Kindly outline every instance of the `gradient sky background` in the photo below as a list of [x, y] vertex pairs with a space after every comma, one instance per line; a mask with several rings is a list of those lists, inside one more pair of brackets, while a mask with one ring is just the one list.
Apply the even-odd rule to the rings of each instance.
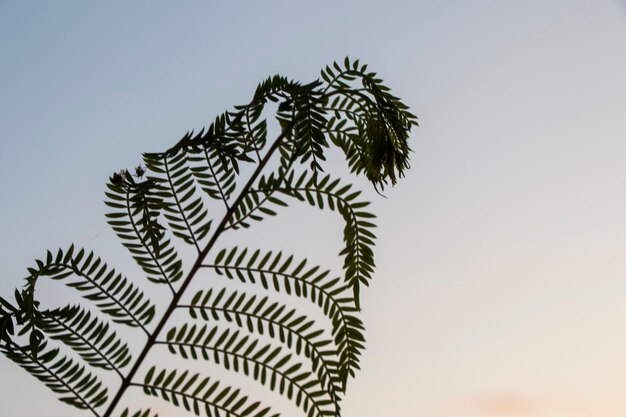
[[[384, 200], [369, 192], [379, 218], [376, 279], [362, 300], [368, 341], [361, 371], [351, 385], [343, 407], [345, 417], [624, 417], [626, 411], [626, 6], [617, 0], [446, 1], [238, 2], [73, 2], [0, 1], [0, 187], [2, 194], [0, 233], [1, 295], [10, 295], [35, 257], [71, 242], [97, 249], [108, 261], [122, 268], [132, 264], [105, 224], [103, 198], [104, 182], [113, 170], [136, 165], [142, 151], [164, 150], [190, 129], [198, 129], [231, 105], [247, 102], [259, 80], [276, 72], [303, 80], [315, 80], [321, 67], [348, 54], [370, 64], [421, 119], [413, 138], [412, 171]], [[74, 415], [42, 385], [3, 357], [0, 361], [1, 414], [14, 417]], [[309, 227], [294, 246], [315, 251], [317, 227]]]

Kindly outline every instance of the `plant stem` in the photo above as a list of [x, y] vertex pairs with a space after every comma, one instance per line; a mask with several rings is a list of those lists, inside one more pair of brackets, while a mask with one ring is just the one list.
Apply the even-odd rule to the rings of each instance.
[[259, 164], [243, 188], [235, 201], [225, 214], [222, 220], [207, 244], [199, 254], [195, 262], [181, 286], [175, 293], [168, 307], [163, 316], [155, 328], [150, 334], [141, 352], [130, 371], [123, 380], [121, 385], [106, 411], [102, 417], [111, 417], [112, 413], [127, 389], [131, 384], [133, 378], [143, 362], [151, 348], [153, 347], [159, 334], [172, 314], [175, 310], [183, 294], [195, 276], [202, 266], [202, 263], [226, 227], [230, 219], [234, 212], [267, 164], [273, 154], [279, 147], [282, 141], [294, 125], [292, 121], [282, 132], [277, 138]]

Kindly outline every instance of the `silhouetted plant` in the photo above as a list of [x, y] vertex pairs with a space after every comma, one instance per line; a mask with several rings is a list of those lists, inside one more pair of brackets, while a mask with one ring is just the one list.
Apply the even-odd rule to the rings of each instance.
[[[200, 371], [193, 371], [149, 366], [151, 352], [160, 351], [189, 360], [212, 360], [230, 371], [246, 375], [294, 401], [309, 417], [338, 415], [348, 379], [355, 374], [364, 342], [363, 327], [358, 317], [360, 287], [369, 283], [374, 268], [372, 215], [351, 185], [324, 173], [322, 166], [331, 143], [344, 151], [352, 173], [365, 175], [379, 192], [402, 176], [408, 166], [408, 135], [417, 120], [373, 72], [346, 58], [342, 66], [335, 63], [321, 71], [321, 79], [305, 85], [277, 75], [259, 84], [251, 102], [220, 115], [205, 131], [186, 134], [175, 146], [161, 153], [147, 153], [133, 174], [126, 170], [113, 174], [106, 187], [107, 221], [152, 284], [165, 285], [172, 296], [167, 306], [156, 306], [141, 289], [149, 284], [128, 279], [87, 250], [72, 246], [49, 253], [29, 269], [24, 288], [15, 291], [14, 303], [0, 297], [0, 351], [59, 395], [60, 400], [100, 417], [111, 417], [131, 386], [196, 414], [211, 416], [266, 416], [270, 409]], [[211, 255], [224, 232], [237, 231], [276, 213], [275, 208], [287, 205], [290, 200], [300, 200], [320, 209], [336, 211], [344, 218], [343, 278], [333, 278], [328, 271], [281, 252], [235, 247]], [[76, 291], [84, 301], [52, 309], [43, 309], [34, 292], [40, 277], [58, 281]], [[206, 272], [243, 282], [242, 288], [207, 286], [194, 294], [186, 292], [195, 277]], [[327, 330], [318, 327], [311, 317], [281, 302], [287, 295], [317, 305], [328, 321]], [[274, 141], [267, 141], [267, 123], [262, 114], [268, 101], [277, 103], [276, 117], [281, 132]], [[133, 347], [115, 332], [119, 326], [127, 326], [146, 336], [144, 346]], [[192, 264], [184, 265], [172, 236], [197, 252]], [[212, 218], [207, 202], [217, 199], [226, 211], [222, 219]], [[109, 387], [100, 379], [104, 371], [119, 375], [119, 387]], [[116, 413], [124, 417], [149, 417], [150, 409], [134, 412], [125, 409]], [[250, 165], [248, 181], [240, 182], [242, 165]], [[188, 315], [185, 321], [172, 317], [175, 311]], [[137, 375], [142, 365], [147, 370], [143, 376]]]

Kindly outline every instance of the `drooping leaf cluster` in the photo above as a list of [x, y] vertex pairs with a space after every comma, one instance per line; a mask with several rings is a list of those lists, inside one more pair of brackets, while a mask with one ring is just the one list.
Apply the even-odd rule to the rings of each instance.
[[[304, 85], [281, 76], [269, 77], [258, 86], [251, 101], [217, 117], [206, 129], [185, 135], [172, 147], [162, 152], [144, 154], [142, 166], [112, 174], [106, 189], [107, 221], [147, 279], [124, 277], [91, 252], [73, 247], [49, 253], [29, 269], [24, 288], [15, 291], [14, 302], [0, 297], [0, 352], [50, 387], [62, 401], [101, 417], [151, 417], [150, 410], [135, 411], [120, 404], [129, 389], [136, 388], [197, 415], [266, 417], [272, 413], [267, 406], [251, 400], [237, 388], [222, 384], [215, 375], [210, 375], [196, 362], [205, 360], [254, 380], [293, 401], [310, 417], [341, 415], [340, 402], [350, 376], [354, 377], [365, 342], [360, 318], [360, 288], [370, 282], [374, 268], [374, 215], [349, 183], [324, 173], [326, 156], [333, 145], [342, 150], [353, 173], [365, 175], [379, 192], [403, 176], [408, 166], [408, 135], [417, 120], [368, 67], [346, 60], [323, 69], [320, 79]], [[277, 213], [277, 209], [299, 202], [338, 213], [344, 221], [342, 277], [281, 250], [249, 249], [243, 241], [237, 247], [218, 249], [220, 236], [240, 230]], [[81, 298], [58, 308], [43, 308], [35, 288], [42, 277], [64, 284]], [[171, 294], [169, 305], [156, 306], [142, 290], [151, 284], [164, 284]], [[224, 287], [205, 286], [192, 295], [186, 290], [199, 274], [226, 278]], [[189, 369], [165, 369], [155, 362], [155, 354], [173, 355], [189, 365]], [[270, 142], [266, 117], [272, 102], [281, 135]], [[145, 336], [143, 347], [120, 338], [120, 325], [137, 331]], [[319, 309], [319, 317], [284, 302], [285, 297]], [[184, 264], [180, 249], [187, 245], [198, 254], [192, 263]], [[100, 378], [105, 371], [119, 375], [119, 385], [110, 387]]]

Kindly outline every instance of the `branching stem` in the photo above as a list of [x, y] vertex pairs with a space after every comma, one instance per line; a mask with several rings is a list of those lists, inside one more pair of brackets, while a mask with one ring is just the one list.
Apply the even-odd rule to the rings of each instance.
[[232, 215], [253, 185], [265, 167], [275, 151], [279, 148], [281, 143], [293, 126], [292, 121], [282, 132], [268, 150], [230, 208], [225, 214], [219, 225], [204, 248], [199, 254], [196, 260], [179, 289], [175, 293], [167, 309], [159, 322], [155, 328], [150, 334], [141, 352], [127, 375], [123, 380], [121, 385], [106, 411], [102, 417], [110, 417], [127, 389], [130, 385], [135, 375], [145, 359], [147, 355], [156, 342], [158, 336], [165, 325], [176, 308], [182, 296], [195, 276], [202, 266], [202, 263], [226, 227]]

